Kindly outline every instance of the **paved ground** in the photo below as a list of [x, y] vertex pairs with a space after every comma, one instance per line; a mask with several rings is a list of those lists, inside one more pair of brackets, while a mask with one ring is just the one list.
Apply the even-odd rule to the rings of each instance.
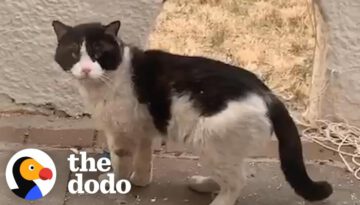
[[[180, 146], [171, 143], [162, 148], [158, 142], [155, 146], [154, 181], [148, 188], [134, 188], [130, 194], [124, 196], [118, 195], [104, 195], [100, 194], [90, 195], [72, 195], [67, 192], [67, 182], [74, 176], [69, 171], [67, 159], [70, 152], [70, 147], [82, 147], [97, 157], [101, 156], [95, 148], [101, 146], [101, 136], [94, 131], [88, 129], [86, 124], [82, 127], [68, 127], [55, 126], [51, 123], [48, 124], [39, 120], [43, 126], [35, 128], [27, 125], [16, 127], [12, 127], [0, 121], [0, 205], [26, 204], [77, 205], [110, 205], [115, 204], [142, 205], [208, 205], [212, 199], [212, 195], [194, 193], [186, 187], [186, 177], [204, 172], [194, 156], [187, 154], [185, 149]], [[49, 195], [38, 201], [31, 203], [25, 201], [15, 196], [7, 187], [4, 173], [6, 164], [12, 155], [19, 149], [39, 147], [50, 155], [56, 163], [58, 175], [56, 185]], [[270, 158], [276, 158], [276, 143], [272, 142], [266, 150], [257, 150], [248, 163], [248, 183], [239, 199], [238, 205], [296, 205], [307, 204], [299, 197], [294, 194], [292, 190], [285, 182], [277, 161]], [[335, 192], [331, 198], [317, 204], [332, 205], [360, 205], [360, 182], [336, 163], [337, 159], [332, 153], [325, 151], [314, 144], [304, 143], [309, 173], [316, 179], [325, 179], [331, 182], [335, 188]], [[85, 179], [96, 179], [98, 173], [85, 175]]]

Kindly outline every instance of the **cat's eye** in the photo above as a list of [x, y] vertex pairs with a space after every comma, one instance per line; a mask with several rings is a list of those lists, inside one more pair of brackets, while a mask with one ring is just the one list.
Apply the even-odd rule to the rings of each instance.
[[102, 50], [100, 49], [102, 49], [100, 44], [98, 43], [93, 43], [92, 46], [94, 50], [98, 52]]
[[76, 59], [77, 57], [78, 59], [79, 45], [76, 43], [74, 43], [70, 45], [70, 49], [72, 58]]
[[94, 53], [94, 57], [95, 59], [99, 59], [102, 55], [104, 51], [104, 47], [102, 43], [98, 42], [94, 42], [92, 45], [92, 48]]
[[74, 59], [76, 59], [78, 57], [77, 53], [73, 52], [71, 54]]
[[99, 59], [101, 57], [101, 53], [99, 52], [98, 52], [94, 54], [94, 58], [97, 59]]

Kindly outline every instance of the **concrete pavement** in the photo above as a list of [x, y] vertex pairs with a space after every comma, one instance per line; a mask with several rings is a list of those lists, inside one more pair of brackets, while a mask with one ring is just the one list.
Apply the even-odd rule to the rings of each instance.
[[[115, 204], [142, 205], [208, 205], [214, 197], [210, 194], [198, 194], [188, 189], [186, 182], [187, 177], [192, 175], [206, 173], [198, 163], [197, 159], [183, 147], [173, 143], [162, 146], [159, 141], [155, 144], [154, 176], [153, 183], [147, 188], [134, 188], [129, 195], [123, 196], [119, 194], [111, 195], [96, 194], [72, 195], [67, 190], [67, 183], [75, 175], [70, 172], [67, 158], [74, 148], [84, 150], [96, 157], [100, 157], [101, 148], [104, 142], [100, 133], [91, 129], [91, 123], [77, 122], [63, 122], [57, 125], [57, 120], [46, 121], [40, 117], [36, 122], [40, 122], [41, 126], [29, 125], [29, 120], [19, 123], [9, 121], [7, 125], [0, 117], [0, 205], [46, 204], [59, 205], [110, 205]], [[247, 176], [249, 180], [239, 199], [238, 205], [294, 205], [309, 204], [296, 195], [286, 182], [280, 170], [277, 158], [277, 144], [275, 140], [264, 150], [257, 150], [248, 161], [247, 165], [248, 171]], [[58, 177], [54, 189], [42, 199], [31, 203], [15, 196], [7, 187], [5, 179], [5, 168], [8, 161], [13, 154], [23, 148], [38, 148], [48, 153], [53, 159], [57, 167]], [[309, 172], [314, 179], [327, 180], [333, 184], [335, 192], [327, 201], [316, 203], [326, 205], [360, 205], [360, 182], [344, 169], [337, 156], [333, 153], [325, 150], [317, 145], [310, 143], [304, 143], [304, 150]], [[87, 173], [84, 178], [91, 179], [97, 179], [98, 173]]]

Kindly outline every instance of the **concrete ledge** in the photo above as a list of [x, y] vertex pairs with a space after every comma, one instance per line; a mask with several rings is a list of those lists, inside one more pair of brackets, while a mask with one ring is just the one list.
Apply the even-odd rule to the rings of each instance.
[[[60, 147], [95, 148], [106, 149], [107, 146], [104, 134], [102, 132], [98, 132], [92, 129], [57, 129], [35, 128], [28, 128], [0, 127], [0, 143], [15, 143], [27, 146], [32, 145], [55, 147]], [[314, 143], [308, 142], [303, 142], [304, 157], [306, 160], [333, 161], [331, 160], [341, 161], [341, 160], [336, 152], [330, 151]], [[173, 142], [168, 142], [164, 144], [160, 138], [159, 138], [154, 141], [153, 150], [154, 148], [154, 153], [166, 154], [174, 156], [194, 156], [194, 152], [190, 149], [180, 144]], [[278, 141], [271, 141], [263, 150], [256, 150], [250, 154], [250, 158], [278, 158]]]
[[28, 129], [23, 129], [21, 128], [19, 129], [11, 127], [4, 127], [0, 129], [0, 141], [3, 141], [13, 143], [24, 143], [25, 141], [25, 136], [28, 135]]
[[33, 128], [56, 129], [93, 129], [94, 125], [93, 121], [89, 117], [77, 118], [62, 118], [55, 116], [33, 115], [12, 115], [14, 116], [0, 117], [0, 127], [27, 128]]
[[26, 141], [27, 144], [32, 144], [51, 145], [69, 147], [74, 147], [72, 146], [81, 147], [89, 147], [93, 146], [95, 137], [95, 130], [89, 129], [65, 129], [60, 130], [42, 129], [29, 129], [29, 135]]

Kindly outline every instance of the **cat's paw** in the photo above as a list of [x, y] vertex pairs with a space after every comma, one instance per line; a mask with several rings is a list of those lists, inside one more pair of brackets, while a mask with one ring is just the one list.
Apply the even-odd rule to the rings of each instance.
[[136, 186], [143, 187], [148, 186], [152, 181], [152, 173], [150, 172], [144, 173], [137, 172], [133, 172], [130, 178], [131, 183]]
[[202, 193], [207, 193], [216, 192], [220, 190], [220, 188], [218, 184], [211, 178], [210, 177], [198, 176], [193, 176], [188, 179], [189, 187], [191, 189], [194, 191]]

